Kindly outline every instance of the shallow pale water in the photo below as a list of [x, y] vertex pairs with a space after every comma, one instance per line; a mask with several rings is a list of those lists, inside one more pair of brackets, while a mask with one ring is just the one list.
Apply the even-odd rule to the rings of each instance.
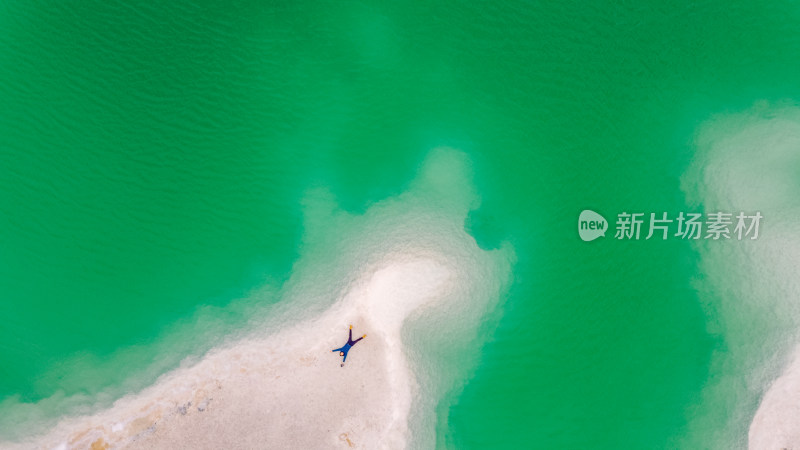
[[[325, 188], [352, 214], [404, 191], [427, 154], [439, 145], [457, 148], [470, 159], [481, 204], [464, 225], [484, 249], [510, 243], [516, 255], [511, 291], [486, 318], [478, 368], [465, 370], [470, 382], [437, 411], [439, 445], [462, 448], [577, 447], [602, 448], [723, 447], [713, 429], [727, 428], [744, 436], [757, 398], [744, 396], [742, 412], [726, 414], [734, 384], [709, 395], [706, 388], [722, 376], [744, 376], [755, 356], [743, 352], [729, 358], [730, 343], [762, 338], [763, 327], [747, 328], [753, 310], [733, 310], [728, 317], [718, 316], [719, 290], [703, 282], [709, 277], [726, 281], [703, 250], [680, 240], [620, 242], [608, 238], [585, 244], [575, 234], [575, 219], [582, 209], [594, 209], [610, 219], [622, 211], [663, 212], [695, 211], [680, 183], [695, 154], [694, 135], [711, 116], [745, 110], [758, 100], [797, 99], [800, 42], [793, 38], [800, 12], [791, 2], [750, 3], [706, 2], [682, 6], [494, 3], [490, 6], [301, 4], [276, 6], [249, 2], [220, 6], [210, 2], [133, 6], [97, 1], [72, 5], [34, 0], [0, 6], [0, 223], [0, 395], [7, 425], [20, 417], [60, 414], [73, 404], [86, 405], [147, 384], [189, 354], [197, 354], [250, 321], [250, 312], [279, 297], [249, 298], [254, 289], [287, 281], [303, 248], [303, 200], [312, 189]], [[58, 398], [46, 408], [18, 406]]]

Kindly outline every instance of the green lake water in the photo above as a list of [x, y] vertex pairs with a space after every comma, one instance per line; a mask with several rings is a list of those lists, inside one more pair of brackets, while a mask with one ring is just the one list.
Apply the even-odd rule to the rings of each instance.
[[[464, 225], [484, 249], [510, 242], [516, 254], [513, 285], [496, 314], [497, 328], [485, 334], [479, 364], [451, 407], [439, 409], [439, 445], [460, 448], [722, 448], [713, 431], [728, 427], [742, 439], [749, 425], [726, 412], [721, 396], [703, 394], [718, 377], [713, 358], [725, 359], [726, 335], [709, 327], [714, 291], [697, 288], [704, 278], [698, 248], [680, 239], [582, 242], [575, 231], [579, 211], [593, 209], [612, 221], [619, 212], [693, 212], [679, 181], [694, 157], [697, 127], [714, 115], [747, 109], [757, 100], [800, 99], [800, 40], [796, 39], [800, 8], [792, 2], [603, 3], [529, 2], [380, 4], [328, 2], [177, 2], [138, 4], [105, 1], [53, 2], [31, 0], [0, 4], [0, 398], [6, 417], [36, 417], [67, 411], [69, 400], [44, 412], [22, 406], [51, 398], [87, 398], [114, 387], [149, 383], [198, 347], [197, 332], [206, 345], [248, 320], [242, 309], [228, 306], [258, 287], [286, 281], [301, 250], [303, 196], [310, 188], [328, 188], [348, 212], [362, 213], [370, 204], [403, 191], [430, 150], [445, 145], [467, 154], [482, 203]], [[212, 329], [192, 325], [200, 310], [223, 316]], [[734, 359], [728, 365], [734, 377], [741, 366]]]

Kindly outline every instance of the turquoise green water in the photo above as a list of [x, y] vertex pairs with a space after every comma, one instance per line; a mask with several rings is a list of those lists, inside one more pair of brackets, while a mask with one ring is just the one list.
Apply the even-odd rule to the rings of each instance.
[[[440, 410], [440, 445], [462, 448], [649, 448], [714, 446], [711, 431], [690, 425], [701, 418], [712, 428], [726, 426], [727, 417], [713, 398], [702, 402], [704, 388], [716, 377], [712, 355], [726, 353], [725, 335], [710, 329], [705, 303], [714, 303], [714, 293], [695, 289], [704, 276], [696, 248], [679, 241], [581, 243], [573, 227], [579, 211], [589, 208], [612, 217], [623, 210], [689, 212], [679, 181], [694, 155], [692, 140], [698, 126], [713, 114], [742, 110], [757, 101], [799, 97], [800, 41], [793, 38], [800, 11], [790, 2], [711, 2], [677, 5], [494, 2], [490, 5], [264, 4], [248, 1], [222, 6], [209, 2], [138, 5], [95, 1], [75, 2], [5, 2], [0, 8], [0, 267], [0, 397], [8, 408], [58, 395], [89, 395], [128, 382], [132, 367], [152, 367], [138, 375], [144, 384], [202, 345], [189, 342], [198, 310], [227, 311], [223, 325], [205, 332], [207, 341], [247, 320], [241, 309], [224, 307], [261, 285], [287, 280], [303, 233], [300, 200], [308, 189], [326, 186], [349, 211], [359, 213], [372, 203], [402, 191], [429, 150], [442, 144], [462, 150], [472, 161], [482, 203], [465, 225], [484, 249], [508, 240], [516, 250], [515, 284], [503, 302], [497, 329], [488, 333], [480, 364], [451, 408]], [[733, 426], [744, 436], [747, 422]]]

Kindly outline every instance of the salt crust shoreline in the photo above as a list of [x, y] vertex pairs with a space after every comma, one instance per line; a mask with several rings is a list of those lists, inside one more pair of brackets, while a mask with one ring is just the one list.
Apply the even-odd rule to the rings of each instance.
[[[404, 355], [400, 334], [403, 318], [416, 308], [433, 300], [452, 279], [448, 270], [433, 260], [397, 262], [377, 272], [320, 316], [287, 326], [266, 338], [247, 338], [227, 348], [214, 350], [193, 366], [176, 370], [161, 377], [156, 384], [137, 394], [120, 399], [109, 409], [92, 416], [63, 419], [50, 433], [34, 442], [12, 445], [11, 448], [117, 448], [148, 449], [203, 448], [403, 448], [407, 447], [408, 419], [416, 382]], [[351, 350], [346, 366], [340, 367], [340, 357], [330, 349], [340, 347], [346, 338], [349, 324], [354, 324], [354, 333], [369, 335]], [[403, 311], [396, 311], [392, 304], [402, 300]], [[414, 289], [407, 289], [409, 281], [415, 283]]]

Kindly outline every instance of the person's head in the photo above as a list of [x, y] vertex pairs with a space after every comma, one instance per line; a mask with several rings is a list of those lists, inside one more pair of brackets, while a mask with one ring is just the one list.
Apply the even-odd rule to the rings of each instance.
[[344, 352], [340, 352], [340, 356], [344, 356]]

